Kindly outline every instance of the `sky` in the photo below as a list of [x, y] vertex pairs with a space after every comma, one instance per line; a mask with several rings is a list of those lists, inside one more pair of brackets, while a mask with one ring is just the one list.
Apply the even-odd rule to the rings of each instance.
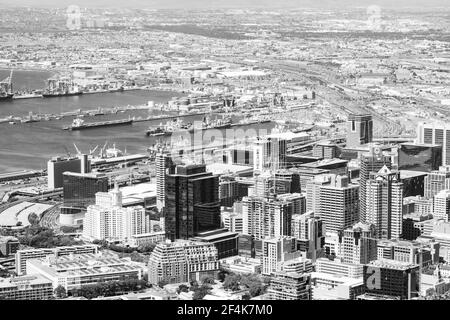
[[243, 8], [247, 7], [264, 8], [297, 7], [322, 7], [326, 8], [359, 7], [366, 7], [372, 5], [376, 5], [388, 8], [411, 7], [427, 8], [436, 7], [445, 7], [450, 8], [450, 0], [0, 0], [0, 7], [28, 6], [33, 7], [66, 7], [70, 5], [77, 5], [81, 7], [102, 7], [106, 8], [117, 7], [143, 8], [154, 9], [187, 9], [191, 8], [195, 9], [204, 8]]

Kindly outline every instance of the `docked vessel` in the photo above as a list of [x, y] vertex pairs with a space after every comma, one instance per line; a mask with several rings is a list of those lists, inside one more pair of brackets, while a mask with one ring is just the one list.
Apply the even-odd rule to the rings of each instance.
[[11, 99], [14, 97], [13, 90], [12, 80], [13, 70], [11, 70], [10, 76], [0, 82], [0, 101], [12, 100]]
[[200, 130], [219, 129], [223, 129], [230, 128], [232, 124], [232, 122], [231, 118], [227, 117], [222, 119], [216, 119], [211, 121], [209, 117], [204, 117], [202, 122], [199, 124], [201, 125], [193, 126], [188, 130], [192, 133], [196, 130]]
[[13, 95], [13, 99], [27, 99], [38, 98], [42, 98], [43, 96], [41, 93], [37, 92], [18, 92]]
[[83, 93], [78, 86], [74, 84], [71, 80], [65, 79], [49, 79], [48, 82], [47, 87], [42, 95], [45, 98], [57, 97], [70, 96], [75, 96], [83, 94]]
[[63, 127], [64, 130], [80, 130], [99, 127], [115, 126], [124, 125], [131, 125], [133, 121], [132, 119], [125, 119], [106, 121], [99, 122], [85, 123], [83, 119], [79, 118], [75, 118], [77, 119], [74, 119], [71, 125], [67, 127]]
[[161, 125], [155, 128], [150, 128], [146, 131], [146, 135], [149, 136], [165, 136], [181, 130], [189, 130], [192, 126], [193, 125], [189, 123], [185, 123], [180, 119], [179, 118], [166, 123], [165, 125], [159, 124]]

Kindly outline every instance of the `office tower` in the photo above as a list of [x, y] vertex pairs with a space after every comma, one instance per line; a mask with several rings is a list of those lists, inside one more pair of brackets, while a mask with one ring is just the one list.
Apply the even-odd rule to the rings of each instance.
[[411, 241], [395, 239], [396, 240], [379, 240], [377, 243], [377, 260], [385, 259], [392, 260], [425, 266], [439, 263], [440, 243], [434, 240], [428, 241]]
[[447, 123], [437, 122], [432, 123], [419, 123], [417, 129], [417, 142], [420, 144], [433, 144], [442, 146], [442, 166], [450, 165], [450, 127]]
[[416, 213], [409, 214], [403, 215], [402, 234], [401, 239], [410, 240], [414, 240], [423, 234], [425, 225], [428, 220], [433, 219], [431, 214], [427, 215], [423, 215]]
[[400, 170], [400, 180], [403, 184], [403, 189], [404, 197], [419, 196], [424, 196], [425, 179], [428, 173], [424, 172], [404, 170]]
[[239, 234], [238, 243], [238, 250], [239, 256], [241, 256], [249, 258], [255, 258], [256, 254], [255, 240], [253, 235]]
[[218, 253], [218, 259], [223, 259], [229, 257], [238, 255], [238, 242], [239, 234], [236, 232], [231, 232], [226, 229], [219, 229], [200, 233], [195, 237], [189, 239], [196, 242], [205, 243], [210, 243], [214, 245], [217, 249]]
[[372, 172], [366, 186], [366, 201], [367, 209], [365, 222], [374, 225], [376, 229], [376, 237], [384, 239], [394, 239], [400, 237], [402, 230], [402, 212], [403, 190], [403, 184], [399, 180], [399, 172], [391, 172], [385, 165], [377, 174]]
[[149, 232], [146, 222], [145, 210], [142, 206], [126, 207], [122, 207], [122, 194], [116, 185], [116, 188], [106, 193], [101, 192], [96, 194], [96, 204], [88, 206], [83, 223], [83, 237], [91, 241], [96, 240], [105, 240], [113, 242], [124, 242], [131, 240], [132, 236], [142, 234]]
[[398, 151], [398, 170], [407, 170], [428, 172], [436, 170], [441, 166], [442, 162], [442, 145], [424, 144], [402, 143]]
[[51, 257], [58, 257], [68, 255], [76, 255], [87, 254], [91, 253], [93, 254], [97, 254], [99, 248], [95, 245], [77, 245], [75, 246], [66, 246], [53, 248], [31, 249], [26, 249], [18, 250], [15, 255], [15, 271], [17, 275], [27, 274], [26, 273], [27, 260], [35, 259]]
[[228, 231], [233, 232], [242, 233], [243, 231], [243, 217], [242, 210], [243, 210], [241, 202], [236, 202], [231, 210], [225, 210], [227, 209], [222, 210], [221, 215], [221, 219], [224, 229], [225, 227]]
[[376, 260], [377, 256], [377, 248], [376, 231], [374, 226], [362, 223], [358, 223], [353, 226], [346, 229], [338, 233], [339, 237], [338, 242], [337, 256], [345, 263], [357, 265], [358, 264], [366, 264], [373, 260]]
[[157, 207], [158, 211], [161, 211], [165, 204], [165, 180], [166, 172], [173, 164], [172, 160], [169, 154], [164, 152], [160, 152], [156, 154], [155, 162], [156, 168], [157, 200]]
[[276, 170], [280, 169], [285, 168], [286, 160], [287, 141], [281, 137], [257, 137], [253, 144], [253, 155], [254, 173], [260, 173], [266, 170]]
[[418, 265], [409, 263], [382, 259], [384, 260], [375, 260], [364, 266], [363, 273], [363, 277], [365, 288], [365, 294], [368, 295], [377, 297], [388, 297], [391, 299], [399, 299], [401, 300], [410, 299], [417, 296], [420, 291], [419, 289], [420, 283], [420, 269]]
[[281, 169], [274, 172], [273, 181], [272, 183], [275, 194], [280, 195], [278, 194], [293, 193], [301, 193], [300, 179], [300, 175], [294, 171], [285, 169]]
[[65, 172], [63, 175], [63, 181], [64, 185], [63, 190], [64, 202], [64, 206], [67, 206], [81, 208], [85, 208], [95, 202], [95, 194], [98, 192], [106, 192], [108, 189], [108, 178], [103, 174], [92, 173], [84, 174], [79, 173]]
[[306, 183], [306, 211], [312, 211], [318, 216], [320, 216], [320, 196], [321, 186], [326, 185], [331, 183], [332, 175], [328, 174], [324, 174], [316, 176], [311, 180]]
[[363, 115], [363, 114], [358, 115], [356, 114], [350, 114], [348, 117], [347, 143], [347, 147], [358, 147], [365, 144], [372, 142], [373, 132], [373, 126], [372, 115], [368, 114]]
[[65, 172], [63, 175], [63, 193], [64, 199], [59, 220], [60, 224], [65, 225], [79, 225], [84, 217], [85, 210], [88, 206], [95, 203], [95, 194], [98, 192], [106, 192], [108, 189], [108, 179], [105, 174], [93, 173], [77, 173]]
[[312, 211], [310, 211], [303, 214], [294, 214], [292, 217], [291, 236], [297, 239], [297, 243], [298, 245], [297, 249], [306, 255], [307, 258], [315, 262], [317, 257], [322, 250], [324, 242], [324, 230], [323, 223], [320, 217], [316, 217]]
[[371, 148], [369, 153], [363, 154], [361, 155], [360, 164], [360, 197], [359, 220], [362, 222], [366, 222], [366, 189], [367, 181], [371, 172], [378, 172], [384, 165], [391, 170], [391, 157], [383, 155], [381, 148], [379, 146], [375, 146]]
[[156, 246], [150, 256], [148, 264], [148, 282], [157, 286], [160, 282], [173, 283], [179, 283], [193, 281], [199, 281], [205, 276], [210, 276], [215, 277], [219, 270], [218, 253], [216, 248], [213, 244], [182, 240], [178, 240], [174, 242], [167, 241], [160, 243]]
[[262, 274], [266, 275], [270, 275], [274, 272], [282, 271], [283, 266], [284, 262], [298, 258], [302, 255], [297, 249], [296, 239], [292, 237], [284, 236], [283, 237], [269, 238], [262, 239], [262, 255], [261, 259], [262, 263]]
[[310, 274], [306, 273], [286, 272], [276, 272], [272, 274], [271, 280], [267, 292], [271, 300], [311, 300], [311, 294], [310, 281], [311, 279]]
[[291, 231], [291, 219], [294, 208], [294, 201], [255, 197], [244, 197], [242, 201], [243, 205], [243, 233], [249, 235], [255, 236], [255, 240], [260, 240], [265, 237], [279, 237], [285, 235], [290, 235]]
[[220, 228], [220, 204], [218, 195], [219, 183], [219, 178], [218, 176], [206, 171], [206, 166], [204, 165], [179, 165], [174, 168], [166, 175], [165, 220], [165, 229], [168, 239], [188, 239], [194, 236], [198, 233], [213, 230]]
[[227, 207], [232, 207], [235, 202], [241, 199], [239, 191], [239, 184], [235, 177], [230, 175], [221, 175], [219, 181], [219, 193], [220, 205]]
[[449, 221], [450, 209], [450, 190], [442, 190], [434, 196], [434, 208], [433, 217], [438, 219], [442, 219], [446, 221], [447, 222]]
[[442, 190], [446, 189], [450, 189], [450, 166], [441, 166], [438, 170], [430, 172], [425, 178], [424, 183], [424, 198], [432, 199], [436, 194]]
[[77, 157], [63, 158], [59, 157], [55, 157], [48, 161], [47, 166], [48, 184], [48, 188], [53, 190], [54, 189], [63, 187], [63, 172], [70, 172], [81, 173], [81, 159]]
[[359, 186], [355, 185], [349, 184], [348, 177], [344, 176], [340, 176], [332, 175], [329, 184], [320, 185], [319, 200], [319, 214], [324, 224], [326, 231], [339, 231], [351, 226], [358, 221], [359, 205]]
[[337, 158], [338, 156], [338, 146], [329, 142], [325, 142], [323, 143], [317, 143], [313, 148], [313, 157], [317, 157], [321, 159], [330, 159]]

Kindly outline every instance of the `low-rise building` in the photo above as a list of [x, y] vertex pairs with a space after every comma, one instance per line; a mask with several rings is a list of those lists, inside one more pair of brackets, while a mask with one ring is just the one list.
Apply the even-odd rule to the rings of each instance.
[[13, 277], [4, 279], [0, 277], [0, 299], [11, 300], [47, 300], [53, 298], [53, 287], [52, 282], [48, 279], [40, 275], [26, 275], [28, 276]]

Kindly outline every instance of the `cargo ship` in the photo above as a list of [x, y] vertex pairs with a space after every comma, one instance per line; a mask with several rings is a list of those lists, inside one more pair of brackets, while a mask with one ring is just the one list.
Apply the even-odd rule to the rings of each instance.
[[192, 123], [184, 123], [181, 119], [176, 119], [172, 120], [174, 121], [168, 122], [164, 125], [160, 124], [161, 125], [155, 128], [150, 128], [146, 131], [146, 135], [149, 136], [165, 136], [181, 130], [188, 130], [192, 127]]
[[48, 79], [47, 87], [42, 95], [45, 98], [57, 97], [72, 96], [82, 95], [83, 93], [71, 80], [63, 79]]
[[13, 92], [13, 88], [12, 81], [13, 70], [11, 70], [10, 76], [0, 82], [0, 101], [3, 101], [12, 100], [13, 96], [14, 96]]
[[204, 117], [203, 120], [200, 125], [194, 126], [192, 126], [189, 130], [190, 134], [196, 130], [200, 130], [219, 129], [226, 129], [231, 127], [232, 126], [232, 122], [231, 118], [228, 117], [223, 119], [216, 119], [211, 121], [208, 117]]
[[75, 118], [77, 119], [74, 119], [71, 125], [67, 127], [63, 127], [63, 130], [80, 130], [93, 128], [102, 127], [114, 126], [125, 125], [131, 125], [133, 121], [132, 119], [125, 119], [106, 121], [99, 122], [85, 123], [83, 119], [79, 118]]

